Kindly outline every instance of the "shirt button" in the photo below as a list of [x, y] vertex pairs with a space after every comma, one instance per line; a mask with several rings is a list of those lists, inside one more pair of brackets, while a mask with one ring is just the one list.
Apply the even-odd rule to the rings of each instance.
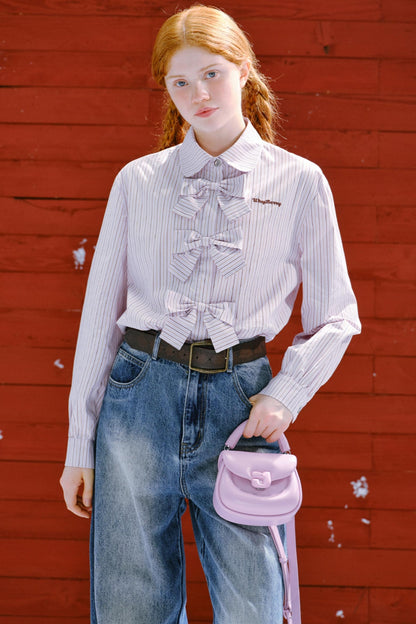
[[216, 158], [214, 161], [214, 166], [218, 167], [219, 166], [222, 164], [220, 159]]

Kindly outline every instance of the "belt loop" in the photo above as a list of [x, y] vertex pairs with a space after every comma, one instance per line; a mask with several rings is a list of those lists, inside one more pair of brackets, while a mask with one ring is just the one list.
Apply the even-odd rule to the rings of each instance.
[[228, 350], [228, 363], [227, 372], [232, 372], [233, 366], [233, 347], [230, 347]]
[[152, 353], [152, 359], [155, 360], [157, 360], [160, 343], [161, 338], [160, 337], [160, 331], [158, 331], [155, 337]]

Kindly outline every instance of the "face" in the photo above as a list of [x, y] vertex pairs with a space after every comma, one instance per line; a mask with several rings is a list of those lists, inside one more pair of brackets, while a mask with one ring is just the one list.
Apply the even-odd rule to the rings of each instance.
[[250, 64], [248, 60], [239, 66], [230, 62], [220, 55], [213, 54], [203, 48], [197, 47], [183, 47], [172, 56], [165, 79], [166, 86], [170, 97], [184, 119], [193, 127], [197, 139], [202, 147], [211, 153], [220, 153], [229, 147], [238, 137], [245, 128], [241, 105], [242, 90], [247, 80], [250, 68]]

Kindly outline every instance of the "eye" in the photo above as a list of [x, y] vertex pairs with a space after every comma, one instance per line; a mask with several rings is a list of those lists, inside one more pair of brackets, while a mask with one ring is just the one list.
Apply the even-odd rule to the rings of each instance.
[[215, 70], [211, 70], [206, 74], [207, 78], [214, 78], [217, 76], [218, 72]]
[[176, 81], [175, 81], [174, 85], [178, 87], [184, 87], [186, 85], [186, 81], [181, 79]]

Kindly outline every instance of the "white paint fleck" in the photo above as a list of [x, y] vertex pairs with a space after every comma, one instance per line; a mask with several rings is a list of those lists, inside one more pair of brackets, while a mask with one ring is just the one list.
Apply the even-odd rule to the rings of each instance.
[[84, 243], [86, 243], [88, 239], [85, 238], [81, 240], [79, 244], [81, 246], [86, 244]]
[[3, 433], [2, 429], [1, 431], [0, 429], [0, 440], [2, 440], [4, 438]]
[[371, 521], [369, 519], [365, 518], [361, 518], [361, 522], [367, 525], [370, 525], [371, 523]]
[[348, 509], [348, 504], [345, 504], [344, 507], [344, 509]]
[[353, 493], [356, 498], [364, 498], [368, 495], [369, 491], [369, 488], [367, 480], [365, 476], [361, 476], [361, 478], [356, 481], [351, 481], [350, 484], [352, 485], [353, 489]]
[[339, 618], [343, 619], [345, 618], [343, 610], [338, 610], [336, 613], [336, 617]]
[[340, 544], [339, 542], [337, 545], [338, 548], [341, 548], [342, 546], [341, 542]]
[[328, 520], [327, 522], [327, 526], [328, 528], [331, 532], [330, 536], [328, 539], [329, 542], [334, 543], [335, 541], [334, 525], [332, 520]]
[[63, 369], [64, 367], [64, 363], [63, 365], [59, 358], [54, 361], [54, 366], [58, 367], [56, 368]]
[[79, 247], [79, 248], [75, 250], [74, 249], [72, 253], [75, 265], [75, 269], [79, 269], [82, 270], [85, 262], [86, 256], [86, 252], [84, 248], [83, 247]]

